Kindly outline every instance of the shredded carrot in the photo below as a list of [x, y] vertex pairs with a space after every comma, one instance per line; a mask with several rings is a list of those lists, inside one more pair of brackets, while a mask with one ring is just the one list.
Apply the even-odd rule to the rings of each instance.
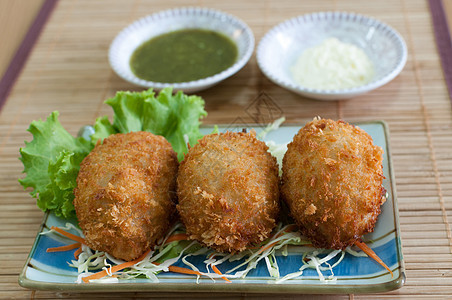
[[52, 225], [51, 229], [56, 231], [61, 234], [77, 242], [81, 243], [86, 244], [84, 239], [80, 237], [65, 231], [57, 227], [53, 226]]
[[[220, 271], [215, 265], [211, 265], [212, 269], [215, 273], [219, 275], [223, 275]], [[212, 253], [207, 257], [210, 259], [212, 259], [218, 254], [214, 252]], [[221, 277], [221, 278], [228, 282], [232, 282], [229, 279], [224, 276]]]
[[82, 280], [86, 283], [90, 281], [90, 280], [99, 279], [104, 277], [108, 275], [109, 273], [112, 274], [116, 272], [132, 266], [138, 263], [144, 259], [151, 250], [150, 249], [144, 253], [138, 258], [132, 261], [126, 262], [109, 268], [108, 272], [105, 270], [99, 272], [86, 277], [83, 277]]
[[170, 266], [168, 267], [169, 271], [176, 273], [186, 274], [193, 275], [197, 275], [201, 276], [203, 275], [199, 272], [191, 269], [175, 266]]
[[278, 241], [268, 244], [267, 245], [262, 247], [258, 252], [258, 254], [259, 254], [267, 250], [272, 247], [278, 243]]
[[[175, 266], [169, 266], [168, 269], [170, 271], [176, 273], [191, 275], [197, 275], [201, 276], [204, 275], [199, 272], [191, 269]], [[218, 275], [222, 275], [222, 273], [214, 266], [212, 266], [212, 268]], [[225, 277], [221, 277], [225, 280], [229, 282], [231, 281]], [[153, 264], [158, 265], [160, 265], [160, 263], [154, 262], [153, 263]]]
[[59, 252], [68, 251], [77, 248], [81, 246], [81, 243], [76, 243], [68, 245], [67, 245], [56, 247], [47, 248], [46, 252]]
[[284, 231], [284, 232], [288, 232], [293, 231], [296, 229], [297, 225], [293, 224], [289, 225]]
[[278, 238], [282, 236], [285, 233], [289, 233], [287, 232], [295, 231], [293, 230], [297, 227], [296, 226], [295, 224], [292, 224], [290, 225], [284, 230], [275, 235], [274, 238]]
[[[203, 275], [199, 272], [191, 269], [175, 266], [169, 266], [168, 268], [171, 272], [184, 274], [193, 275], [197, 275], [201, 276]], [[217, 266], [212, 265], [212, 269], [219, 275], [223, 275], [222, 274], [216, 267]], [[224, 276], [221, 278], [228, 282], [232, 282]]]
[[[212, 265], [212, 269], [215, 273], [219, 275], [223, 275], [218, 268], [214, 265]], [[221, 278], [230, 283], [232, 282], [227, 278], [223, 276]]]
[[78, 259], [78, 258], [82, 251], [82, 247], [80, 246], [74, 253], [74, 258], [77, 259]]
[[[287, 233], [293, 231], [296, 227], [296, 225], [294, 224], [290, 224], [286, 229], [281, 232], [280, 231], [277, 235], [276, 233], [273, 238], [275, 239], [280, 237], [285, 233]], [[277, 244], [280, 241], [278, 241], [262, 246], [263, 247], [259, 250], [258, 254], [259, 254], [267, 250]], [[252, 247], [251, 249], [253, 249]]]
[[178, 233], [180, 234], [175, 234], [170, 236], [166, 241], [165, 244], [167, 244], [175, 241], [186, 240], [188, 239], [188, 235], [184, 233]]
[[[175, 266], [170, 266], [168, 267], [169, 271], [176, 273], [186, 274], [191, 275], [197, 275], [201, 276], [203, 275], [199, 272], [191, 269]], [[153, 264], [158, 265], [160, 265], [161, 264], [157, 262], [153, 262]]]
[[356, 241], [355, 244], [357, 246], [368, 255], [390, 272], [391, 276], [392, 277], [393, 277], [393, 273], [389, 268], [377, 255], [374, 251], [363, 242], [359, 241]]

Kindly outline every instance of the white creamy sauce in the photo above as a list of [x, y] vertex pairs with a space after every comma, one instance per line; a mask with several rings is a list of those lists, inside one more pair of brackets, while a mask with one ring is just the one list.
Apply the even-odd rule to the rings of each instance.
[[342, 42], [335, 38], [328, 38], [319, 45], [308, 49], [302, 52], [295, 64], [291, 69], [294, 80], [299, 84], [307, 88], [322, 89], [344, 89], [351, 88], [363, 85], [371, 81], [374, 75], [374, 66], [363, 50], [354, 45]]

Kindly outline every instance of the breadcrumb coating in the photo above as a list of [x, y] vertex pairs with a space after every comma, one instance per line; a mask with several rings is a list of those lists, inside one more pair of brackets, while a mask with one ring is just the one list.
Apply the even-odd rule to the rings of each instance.
[[363, 130], [345, 122], [322, 119], [315, 119], [299, 130], [290, 144], [283, 160], [283, 171], [281, 193], [302, 233], [311, 240], [314, 246], [321, 248], [343, 249], [352, 244], [363, 235], [373, 231], [377, 218], [381, 211], [380, 207], [385, 201], [386, 190], [382, 186], [384, 176], [382, 164], [383, 156], [383, 149], [373, 144], [372, 138]]
[[265, 143], [256, 139], [254, 130], [250, 133], [243, 133], [229, 132], [204, 136], [197, 145], [191, 148], [180, 165], [177, 181], [179, 202], [177, 209], [191, 239], [196, 240], [207, 246], [222, 252], [241, 252], [251, 245], [264, 241], [268, 237], [275, 226], [279, 210], [279, 186], [278, 167], [275, 158], [268, 152], [268, 148]]
[[167, 231], [170, 224], [170, 220], [175, 210], [175, 200], [176, 178], [178, 163], [176, 155], [170, 144], [164, 137], [155, 135], [148, 132], [131, 132], [133, 133], [111, 135], [96, 146], [93, 150], [82, 162], [77, 180], [74, 203], [80, 226], [84, 233], [87, 245], [94, 250], [104, 251], [119, 259], [129, 261], [138, 257], [157, 242]]

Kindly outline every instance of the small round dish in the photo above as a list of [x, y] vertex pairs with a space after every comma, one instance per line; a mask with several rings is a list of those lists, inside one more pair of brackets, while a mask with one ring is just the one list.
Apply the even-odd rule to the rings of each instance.
[[[263, 73], [273, 82], [291, 91], [310, 98], [321, 100], [337, 100], [351, 98], [375, 89], [389, 82], [401, 72], [407, 60], [407, 47], [401, 35], [389, 26], [375, 19], [353, 13], [339, 12], [321, 12], [301, 16], [285, 21], [272, 28], [262, 39], [257, 48], [257, 62]], [[308, 88], [302, 86], [293, 80], [290, 69], [295, 63], [297, 58], [304, 50], [316, 46], [326, 39], [331, 37], [336, 38], [342, 42], [352, 44], [362, 49], [374, 65], [374, 77], [369, 83], [354, 88], [325, 90]]]
[[[182, 90], [187, 93], [202, 90], [210, 87], [231, 76], [240, 70], [249, 61], [254, 49], [254, 37], [252, 31], [244, 22], [229, 14], [208, 8], [186, 7], [168, 10], [156, 13], [145, 17], [134, 22], [120, 32], [113, 41], [109, 50], [109, 61], [112, 68], [120, 77], [127, 81], [142, 87], [151, 87], [157, 90], [172, 86], [174, 90]], [[236, 44], [238, 51], [237, 59], [233, 65], [227, 69], [210, 77], [188, 82], [174, 83], [154, 82], [145, 80], [138, 77], [132, 72], [130, 65], [130, 59], [135, 49], [143, 43], [156, 36], [181, 29], [205, 29], [215, 31], [223, 34], [228, 37]]]

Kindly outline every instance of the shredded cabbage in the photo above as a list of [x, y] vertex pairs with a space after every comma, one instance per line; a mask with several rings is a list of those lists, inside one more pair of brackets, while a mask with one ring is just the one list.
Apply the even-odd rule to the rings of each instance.
[[[269, 274], [277, 284], [302, 276], [304, 271], [309, 268], [316, 270], [320, 281], [327, 283], [334, 283], [337, 279], [334, 275], [333, 269], [341, 263], [346, 253], [359, 257], [366, 255], [360, 252], [348, 248], [344, 251], [338, 250], [317, 249], [310, 246], [310, 241], [305, 238], [297, 231], [292, 231], [294, 224], [284, 225], [280, 223], [271, 237], [256, 247], [236, 254], [221, 253], [200, 245], [195, 241], [177, 241], [165, 244], [166, 240], [173, 234], [186, 232], [181, 223], [176, 223], [164, 238], [159, 241], [159, 245], [152, 251], [150, 251], [144, 259], [133, 266], [113, 274], [110, 270], [112, 266], [124, 263], [124, 261], [115, 258], [105, 252], [93, 251], [86, 245], [82, 245], [82, 251], [77, 260], [70, 261], [69, 266], [76, 268], [79, 274], [76, 283], [83, 283], [82, 278], [104, 269], [108, 273], [104, 278], [89, 281], [103, 283], [116, 283], [120, 281], [141, 277], [149, 279], [153, 282], [159, 282], [158, 273], [163, 272], [168, 272], [170, 266], [181, 261], [185, 266], [214, 281], [220, 278], [245, 278], [252, 269], [256, 268], [259, 262], [263, 260]], [[304, 253], [300, 262], [301, 266], [298, 271], [281, 277], [280, 270], [277, 260], [277, 255], [288, 256], [287, 245], [299, 246]], [[228, 270], [223, 275], [213, 272], [212, 266], [217, 267], [226, 262], [233, 262], [244, 259], [243, 262]], [[206, 258], [203, 262], [206, 271], [201, 270], [191, 262], [188, 258], [205, 254]], [[64, 230], [75, 230], [83, 237], [81, 230], [68, 222]], [[331, 261], [339, 255], [341, 255], [332, 265]], [[196, 283], [199, 283], [200, 275], [196, 275]], [[48, 234], [55, 231], [50, 230], [42, 234]], [[330, 272], [325, 276], [324, 272]]]
[[282, 117], [275, 120], [275, 121], [269, 124], [258, 134], [257, 138], [262, 139], [264, 139], [267, 134], [272, 131], [277, 130], [280, 126], [285, 120], [285, 117]]
[[[267, 150], [275, 157], [276, 157], [278, 163], [280, 175], [282, 174], [282, 162], [284, 155], [286, 152], [288, 143], [278, 144], [271, 140], [265, 142], [269, 149]], [[269, 124], [259, 133], [257, 137], [262, 140], [264, 139], [269, 132], [273, 131], [278, 129], [285, 120], [285, 117], [282, 117]]]

